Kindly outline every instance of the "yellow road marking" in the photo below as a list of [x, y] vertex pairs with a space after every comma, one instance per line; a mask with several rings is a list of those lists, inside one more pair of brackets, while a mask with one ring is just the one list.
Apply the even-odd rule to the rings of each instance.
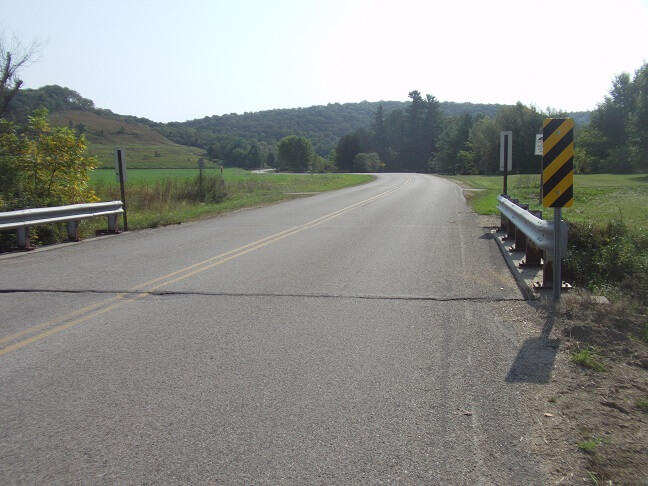
[[30, 327], [23, 330], [0, 339], [0, 344], [13, 341], [26, 334], [37, 331], [55, 324], [69, 320], [100, 307], [108, 304], [113, 301], [121, 299], [126, 294], [120, 294], [118, 295], [94, 304], [92, 304], [67, 314]]
[[282, 231], [200, 262], [188, 266], [140, 284], [122, 293], [94, 304], [89, 305], [60, 317], [46, 321], [0, 339], [0, 344], [13, 341], [31, 333], [50, 327], [48, 330], [32, 336], [0, 350], [1, 356], [57, 333], [121, 307], [128, 303], [127, 295], [137, 293], [133, 298], [137, 299], [144, 298], [154, 291], [190, 277], [288, 237], [324, 223], [366, 204], [386, 196], [408, 185], [412, 179], [408, 176], [404, 183], [394, 188], [372, 197], [315, 219], [307, 223]]

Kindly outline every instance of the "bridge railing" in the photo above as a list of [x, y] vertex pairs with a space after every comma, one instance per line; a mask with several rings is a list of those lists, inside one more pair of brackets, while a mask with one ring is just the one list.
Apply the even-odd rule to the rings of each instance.
[[118, 232], [118, 216], [124, 212], [121, 200], [108, 202], [77, 204], [56, 207], [36, 208], [5, 212], [0, 212], [0, 231], [15, 229], [17, 234], [17, 245], [19, 249], [26, 250], [31, 249], [29, 238], [29, 227], [62, 222], [67, 222], [68, 236], [71, 241], [79, 241], [80, 237], [79, 230], [79, 224], [81, 220], [94, 217], [108, 217], [108, 232]]
[[503, 239], [515, 242], [509, 251], [526, 251], [525, 257], [519, 264], [523, 267], [543, 266], [543, 281], [539, 288], [550, 288], [554, 285], [552, 281], [553, 271], [553, 262], [556, 258], [561, 259], [567, 255], [568, 227], [564, 221], [560, 220], [560, 229], [559, 254], [557, 258], [554, 254], [555, 236], [555, 223], [551, 221], [546, 221], [542, 219], [540, 211], [532, 212], [528, 210], [528, 205], [518, 204], [517, 200], [512, 200], [501, 195], [497, 197], [498, 203], [497, 208], [502, 216], [502, 229], [508, 233]]

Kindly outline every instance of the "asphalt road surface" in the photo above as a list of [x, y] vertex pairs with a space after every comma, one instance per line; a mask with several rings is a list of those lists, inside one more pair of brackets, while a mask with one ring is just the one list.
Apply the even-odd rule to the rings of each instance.
[[370, 184], [188, 224], [129, 233], [0, 258], [0, 484], [453, 484], [544, 484], [538, 461], [527, 449], [528, 420], [521, 411], [520, 388], [505, 379], [521, 344], [510, 326], [497, 317], [492, 306], [523, 298], [490, 236], [466, 206], [459, 187], [442, 179], [416, 174], [384, 174]]

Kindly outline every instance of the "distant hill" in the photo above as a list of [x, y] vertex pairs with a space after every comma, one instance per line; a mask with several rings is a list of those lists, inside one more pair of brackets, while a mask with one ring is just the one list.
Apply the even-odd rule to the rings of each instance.
[[[373, 102], [364, 101], [359, 103], [333, 104], [303, 108], [267, 110], [259, 112], [239, 114], [217, 115], [180, 123], [174, 122], [153, 127], [177, 143], [201, 146], [200, 138], [201, 134], [221, 134], [274, 145], [285, 136], [292, 135], [302, 136], [310, 139], [316, 151], [321, 155], [325, 156], [334, 148], [341, 137], [361, 128], [369, 129], [373, 123], [378, 106], [382, 105], [386, 113], [398, 109], [405, 109], [410, 102], [387, 101]], [[441, 102], [441, 110], [447, 116], [456, 116], [465, 114], [480, 115], [494, 118], [502, 105], [447, 102]], [[589, 122], [589, 112], [573, 114], [577, 126]]]
[[[320, 155], [326, 156], [336, 145], [341, 137], [361, 128], [370, 128], [378, 106], [382, 105], [386, 113], [407, 107], [409, 102], [392, 101], [348, 103], [332, 103], [325, 106], [314, 106], [305, 108], [279, 109], [250, 113], [207, 116], [203, 118], [184, 122], [159, 123], [143, 118], [117, 114], [105, 109], [97, 109], [92, 101], [67, 88], [53, 85], [35, 89], [20, 90], [13, 103], [13, 115], [17, 118], [25, 118], [33, 109], [43, 106], [49, 109], [53, 120], [57, 123], [71, 125], [80, 129], [92, 145], [126, 145], [130, 144], [155, 145], [175, 144], [206, 149], [211, 145], [216, 137], [230, 137], [258, 143], [270, 151], [284, 136], [297, 135], [309, 138]], [[492, 104], [441, 102], [441, 109], [446, 116], [467, 114], [494, 117], [502, 105]], [[572, 113], [577, 126], [589, 122], [589, 112]]]
[[[163, 125], [158, 125], [154, 128], [178, 143], [202, 145], [200, 138], [206, 134], [220, 134], [273, 145], [286, 136], [291, 135], [303, 136], [311, 140], [316, 151], [325, 157], [334, 148], [341, 137], [361, 128], [369, 129], [373, 122], [378, 105], [382, 105], [386, 113], [398, 109], [404, 109], [410, 102], [388, 101], [372, 102], [364, 101], [358, 103], [332, 104], [302, 108], [269, 110], [258, 112], [239, 114], [216, 115], [180, 123], [174, 122]], [[494, 117], [500, 105], [442, 102], [441, 107], [444, 113], [449, 116], [467, 113]]]

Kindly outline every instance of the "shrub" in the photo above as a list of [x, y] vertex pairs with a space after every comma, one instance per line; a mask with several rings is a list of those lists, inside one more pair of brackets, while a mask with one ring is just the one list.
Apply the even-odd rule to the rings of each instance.
[[635, 300], [642, 305], [648, 305], [648, 235], [637, 231], [631, 231], [623, 221], [616, 220], [601, 228], [588, 223], [583, 224], [569, 223], [569, 245], [567, 257], [565, 261], [565, 275], [579, 285], [593, 291], [609, 288], [614, 288]]

